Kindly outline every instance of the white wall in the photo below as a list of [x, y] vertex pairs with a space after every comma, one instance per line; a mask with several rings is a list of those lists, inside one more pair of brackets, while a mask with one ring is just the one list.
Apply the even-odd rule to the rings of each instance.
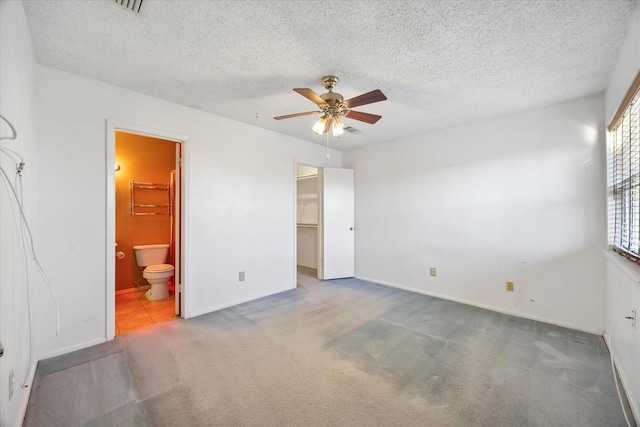
[[636, 308], [636, 317], [640, 309], [640, 266], [630, 262], [613, 251], [606, 251], [605, 256], [607, 263], [607, 295], [606, 299], [607, 315], [607, 341], [614, 354], [617, 369], [628, 398], [631, 404], [636, 420], [640, 420], [640, 322], [637, 317], [635, 329], [631, 321], [626, 319], [619, 321], [609, 335], [611, 324], [622, 316], [630, 316], [632, 308]]
[[[295, 287], [294, 243], [295, 239], [295, 161], [323, 165], [340, 165], [341, 153], [332, 150], [330, 160], [326, 159], [323, 147], [119, 88], [45, 67], [39, 67], [39, 130], [38, 153], [39, 159], [38, 200], [41, 208], [38, 213], [38, 226], [43, 262], [57, 288], [62, 318], [60, 337], [53, 334], [53, 312], [47, 295], [40, 295], [37, 305], [37, 327], [43, 333], [37, 344], [40, 357], [61, 353], [105, 340], [105, 228], [106, 184], [105, 123], [106, 119], [188, 136], [185, 152], [186, 172], [185, 180], [186, 192], [184, 243], [185, 257], [184, 267], [187, 316], [194, 316]], [[238, 282], [239, 271], [246, 271], [246, 281]]]
[[[29, 395], [29, 388], [21, 388], [24, 381], [31, 384], [33, 370], [37, 361], [29, 355], [30, 342], [28, 325], [26, 268], [20, 231], [19, 212], [4, 181], [0, 186], [0, 340], [6, 351], [0, 361], [0, 426], [20, 426]], [[18, 139], [14, 141], [0, 140], [0, 147], [16, 151], [23, 157], [26, 164], [23, 174], [23, 199], [25, 215], [33, 227], [35, 220], [36, 169], [35, 156], [35, 95], [36, 65], [23, 7], [21, 2], [0, 1], [0, 113], [12, 122], [18, 133]], [[0, 153], [0, 164], [13, 184], [15, 179], [16, 165], [4, 154]], [[34, 271], [29, 270], [29, 280], [32, 292], [43, 291]], [[8, 390], [9, 372], [14, 369], [14, 396], [9, 400]], [[0, 137], [11, 136], [10, 128], [3, 123], [0, 127]]]
[[[605, 269], [601, 250], [606, 247], [605, 162], [602, 96], [593, 96], [502, 118], [450, 129], [436, 133], [343, 152], [343, 166], [356, 169], [356, 276], [363, 278], [521, 316], [597, 333], [604, 330]], [[506, 280], [515, 282], [515, 292], [505, 292]], [[429, 267], [437, 268], [437, 277], [429, 277]]]
[[[107, 119], [190, 137], [185, 148], [186, 177], [185, 280], [188, 314], [192, 316], [295, 287], [295, 163], [299, 162], [328, 166], [340, 166], [341, 154], [333, 149], [329, 161], [324, 147], [52, 69], [36, 64], [21, 2], [0, 1], [0, 112], [12, 121], [20, 134], [17, 142], [2, 141], [2, 147], [18, 151], [25, 158], [24, 187], [25, 213], [30, 220], [40, 261], [51, 278], [60, 303], [61, 322], [60, 335], [55, 334], [55, 309], [41, 279], [31, 270], [32, 315], [36, 334], [35, 355], [30, 365], [25, 273], [17, 217], [4, 186], [0, 190], [0, 337], [6, 353], [0, 360], [0, 426], [20, 426], [30, 390], [19, 386], [24, 379], [30, 386], [36, 360], [105, 341], [106, 333], [106, 293], [106, 190], [108, 169], [105, 132]], [[15, 392], [11, 401], [7, 398], [9, 370], [15, 370]], [[2, 167], [13, 177], [14, 165], [2, 155]], [[238, 271], [246, 271], [246, 281], [238, 283]], [[8, 129], [3, 126], [0, 135], [7, 135]]]
[[[608, 251], [605, 255], [607, 262], [607, 284], [606, 317], [607, 330], [616, 319], [622, 316], [630, 315], [633, 308], [640, 314], [640, 268], [612, 251]], [[637, 319], [635, 330], [629, 320], [625, 320], [616, 325], [610, 345], [615, 355], [618, 370], [628, 396], [631, 402], [635, 418], [640, 422], [640, 325]], [[623, 99], [636, 76], [640, 71], [640, 4], [635, 11], [632, 23], [623, 46], [619, 54], [612, 77], [605, 94], [606, 104], [605, 120], [607, 125]]]
[[[185, 148], [186, 177], [185, 282], [188, 314], [192, 316], [295, 287], [295, 163], [301, 162], [327, 166], [340, 166], [341, 154], [333, 150], [328, 161], [323, 147], [45, 67], [36, 65], [21, 2], [2, 1], [1, 6], [1, 113], [11, 119], [20, 134], [19, 142], [2, 142], [2, 147], [18, 150], [28, 163], [24, 176], [26, 216], [31, 219], [39, 259], [53, 282], [60, 304], [61, 321], [60, 336], [55, 335], [55, 309], [42, 281], [31, 272], [34, 327], [36, 332], [36, 358], [43, 358], [104, 341], [106, 336], [106, 287], [106, 193], [107, 161], [105, 128], [107, 119], [166, 132], [190, 136]], [[29, 373], [29, 338], [27, 327], [25, 271], [15, 213], [5, 192], [0, 192], [2, 246], [0, 338], [6, 350], [0, 361], [0, 425], [20, 425], [28, 398], [28, 390], [18, 386]], [[15, 371], [16, 391], [12, 400], [8, 401], [8, 376], [11, 369]], [[14, 166], [2, 156], [2, 167], [12, 173]], [[238, 283], [238, 271], [246, 271], [246, 281]]]

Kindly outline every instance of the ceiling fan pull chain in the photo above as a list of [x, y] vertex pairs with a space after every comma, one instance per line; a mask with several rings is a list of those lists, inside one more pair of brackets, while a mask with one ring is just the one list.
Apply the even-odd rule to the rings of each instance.
[[329, 132], [326, 132], [326, 157], [329, 161], [330, 158], [329, 153]]

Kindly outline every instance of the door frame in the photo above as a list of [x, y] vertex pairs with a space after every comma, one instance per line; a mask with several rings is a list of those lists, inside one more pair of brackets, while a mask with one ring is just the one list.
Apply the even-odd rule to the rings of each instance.
[[180, 311], [183, 318], [188, 318], [189, 307], [185, 284], [187, 275], [184, 267], [186, 240], [188, 200], [186, 196], [188, 185], [188, 164], [187, 157], [189, 136], [128, 123], [106, 119], [106, 210], [105, 214], [106, 222], [105, 249], [105, 277], [106, 281], [105, 292], [106, 307], [105, 320], [105, 334], [107, 342], [115, 338], [115, 245], [116, 241], [115, 230], [115, 147], [116, 131], [121, 131], [133, 134], [172, 141], [181, 144], [182, 159], [176, 159], [176, 166], [179, 161], [182, 174], [180, 181], [181, 185], [180, 198], [181, 214], [176, 228], [181, 229], [180, 235], [179, 254], [175, 255], [181, 259], [180, 275], [177, 279], [176, 288], [180, 287], [182, 294]]

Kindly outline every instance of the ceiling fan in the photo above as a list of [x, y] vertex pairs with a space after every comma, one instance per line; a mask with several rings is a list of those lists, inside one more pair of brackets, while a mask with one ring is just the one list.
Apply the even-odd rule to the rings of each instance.
[[386, 96], [378, 89], [352, 98], [345, 101], [342, 95], [332, 91], [338, 82], [338, 77], [329, 75], [322, 78], [322, 84], [329, 91], [321, 95], [316, 94], [312, 89], [306, 88], [294, 88], [293, 90], [303, 96], [315, 103], [319, 108], [319, 110], [298, 113], [274, 117], [274, 119], [279, 120], [308, 115], [317, 114], [323, 114], [312, 128], [318, 134], [324, 134], [331, 128], [334, 136], [341, 136], [344, 132], [344, 126], [343, 117], [346, 117], [372, 124], [376, 123], [382, 116], [351, 110], [351, 108], [386, 100]]

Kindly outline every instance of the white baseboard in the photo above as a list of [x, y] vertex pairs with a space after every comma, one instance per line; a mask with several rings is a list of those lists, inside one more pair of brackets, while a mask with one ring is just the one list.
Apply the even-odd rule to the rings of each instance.
[[38, 356], [38, 361], [43, 360], [58, 356], [69, 353], [75, 351], [101, 344], [107, 341], [105, 337], [101, 338], [70, 346], [60, 349], [53, 351], [53, 352]]
[[640, 403], [638, 400], [633, 398], [636, 396], [630, 395], [629, 390], [632, 390], [627, 376], [626, 371], [620, 368], [621, 365], [618, 361], [615, 352], [612, 351], [609, 341], [609, 335], [606, 331], [604, 335], [605, 340], [604, 340], [609, 350], [611, 356], [615, 364], [619, 379], [620, 379], [620, 384], [626, 395], [628, 403], [631, 409], [632, 415], [635, 419], [637, 426], [640, 419]]
[[541, 317], [532, 316], [521, 313], [506, 310], [502, 308], [484, 304], [482, 304], [472, 301], [426, 291], [419, 289], [403, 286], [388, 282], [381, 281], [364, 277], [357, 276], [358, 279], [387, 286], [434, 297], [455, 302], [509, 315], [530, 320], [541, 322], [584, 332], [601, 336], [603, 335], [604, 331], [600, 330], [592, 330], [580, 328], [550, 319]]
[[[227, 308], [231, 307], [248, 302], [255, 301], [259, 299], [274, 295], [291, 290], [296, 288], [297, 286], [292, 287], [288, 288], [269, 293], [259, 296], [255, 296], [250, 298], [239, 300], [226, 304], [212, 307], [192, 313], [190, 313], [188, 318], [191, 318], [207, 314]], [[188, 317], [183, 317], [186, 319]]]
[[21, 398], [20, 407], [21, 414], [20, 418], [16, 422], [15, 427], [20, 427], [23, 423], [28, 407], [30, 397], [30, 393], [33, 386], [33, 382], [35, 377], [35, 373], [37, 365], [37, 361], [34, 361], [30, 368], [30, 373], [27, 379], [27, 386], [22, 389], [27, 391], [21, 394]]

